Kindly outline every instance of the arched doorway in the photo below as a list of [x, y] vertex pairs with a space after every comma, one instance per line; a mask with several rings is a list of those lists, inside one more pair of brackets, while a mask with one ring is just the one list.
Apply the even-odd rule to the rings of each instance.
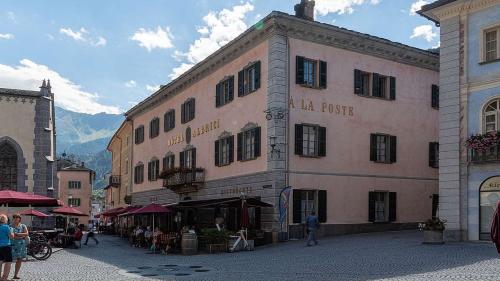
[[487, 179], [481, 184], [480, 189], [480, 198], [479, 196], [480, 204], [480, 239], [489, 239], [490, 228], [491, 224], [492, 217], [496, 207], [497, 202], [500, 201], [500, 176], [495, 176]]
[[17, 168], [18, 157], [17, 153], [15, 149], [9, 142], [4, 142], [0, 144], [0, 190], [17, 190], [18, 166]]

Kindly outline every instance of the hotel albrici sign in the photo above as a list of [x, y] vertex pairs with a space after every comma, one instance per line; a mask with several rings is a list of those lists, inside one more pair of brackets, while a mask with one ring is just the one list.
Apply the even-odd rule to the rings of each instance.
[[[195, 138], [200, 136], [213, 130], [220, 128], [220, 120], [218, 119], [213, 121], [206, 123], [199, 127], [192, 129], [189, 126], [186, 130], [184, 134], [182, 133], [178, 133], [173, 136], [167, 140], [167, 145], [170, 146], [187, 141], [189, 139], [188, 143], [190, 142], [190, 138]], [[189, 133], [189, 136], [185, 135]]]

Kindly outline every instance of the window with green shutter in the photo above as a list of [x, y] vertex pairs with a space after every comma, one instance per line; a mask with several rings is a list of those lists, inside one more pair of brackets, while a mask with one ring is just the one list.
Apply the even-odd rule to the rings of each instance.
[[325, 89], [327, 88], [327, 62], [324, 61], [311, 59], [300, 56], [296, 56], [296, 83], [303, 86], [312, 88]]
[[238, 96], [241, 97], [256, 91], [260, 88], [261, 82], [261, 61], [251, 63], [246, 67], [238, 72]]
[[231, 76], [226, 78], [220, 82], [216, 85], [216, 107], [219, 107], [224, 105], [232, 101], [233, 100], [234, 92], [234, 76]]
[[392, 163], [396, 162], [397, 158], [397, 138], [398, 137], [384, 134], [371, 134], [370, 139], [370, 161], [381, 163]]

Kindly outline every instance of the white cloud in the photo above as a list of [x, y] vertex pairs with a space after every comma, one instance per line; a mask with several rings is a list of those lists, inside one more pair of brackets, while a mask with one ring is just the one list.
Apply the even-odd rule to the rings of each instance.
[[125, 87], [130, 88], [136, 87], [137, 85], [136, 81], [132, 80], [129, 80], [131, 81], [127, 81], [125, 84]]
[[433, 41], [434, 38], [438, 36], [438, 34], [437, 33], [433, 31], [433, 29], [432, 25], [422, 25], [414, 28], [413, 33], [410, 37], [411, 39], [420, 37], [424, 39], [429, 42]]
[[107, 40], [104, 37], [100, 36], [96, 38], [94, 38], [90, 37], [89, 33], [86, 29], [82, 27], [79, 31], [74, 31], [70, 28], [60, 28], [59, 32], [65, 35], [70, 37], [76, 41], [86, 42], [95, 47], [104, 46], [107, 44]]
[[146, 48], [150, 53], [154, 48], [167, 49], [173, 47], [172, 41], [173, 37], [168, 26], [164, 30], [162, 27], [158, 26], [156, 31], [152, 30], [148, 30], [141, 28], [132, 35], [129, 39], [135, 41], [139, 42], [139, 46]]
[[90, 40], [92, 41], [90, 41], [91, 45], [96, 46], [105, 46], [107, 44], [107, 40], [103, 37], [99, 36], [97, 40], [97, 41]]
[[382, 0], [316, 0], [315, 11], [316, 15], [322, 16], [326, 15], [330, 13], [345, 14], [345, 13], [350, 14], [354, 12], [354, 6], [357, 6], [365, 4], [378, 5]]
[[436, 45], [435, 45], [430, 48], [435, 49], [440, 48], [440, 43], [442, 42], [438, 41]]
[[0, 39], [7, 39], [5, 40], [13, 39], [14, 37], [14, 35], [9, 33], [5, 33], [7, 34], [0, 34]]
[[57, 72], [44, 65], [38, 64], [28, 59], [23, 59], [18, 66], [12, 66], [0, 64], [0, 87], [14, 88], [30, 90], [38, 90], [44, 77], [50, 79], [51, 84], [55, 97], [55, 103], [64, 108], [72, 111], [93, 114], [103, 112], [116, 114], [120, 113], [119, 108], [114, 106], [107, 106], [98, 102], [99, 97], [97, 93], [90, 93], [86, 91], [79, 85], [62, 76]]
[[411, 5], [409, 12], [410, 15], [416, 15], [416, 12], [420, 10], [423, 5], [429, 4], [429, 1], [423, 0], [419, 0], [415, 2]]
[[86, 41], [86, 39], [84, 39], [83, 34], [87, 32], [83, 27], [79, 30], [81, 31], [74, 31], [70, 28], [60, 28], [60, 33], [63, 34], [64, 34], [72, 38], [77, 41]]
[[156, 92], [159, 88], [160, 90], [160, 85], [156, 85], [150, 86], [152, 85], [146, 85], [146, 90], [150, 92], [151, 93]]
[[236, 37], [248, 28], [244, 20], [247, 13], [254, 10], [254, 6], [249, 2], [231, 7], [233, 9], [224, 9], [218, 12], [209, 12], [203, 19], [205, 25], [197, 28], [200, 37], [191, 44], [187, 52], [176, 51], [173, 56], [178, 60], [184, 59], [180, 66], [174, 68], [169, 76], [173, 80], [196, 64], [201, 61]]

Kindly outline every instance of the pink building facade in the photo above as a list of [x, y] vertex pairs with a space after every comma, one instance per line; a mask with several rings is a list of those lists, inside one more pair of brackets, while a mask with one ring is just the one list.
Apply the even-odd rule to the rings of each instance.
[[[438, 83], [438, 56], [429, 52], [367, 35], [277, 12], [273, 12], [237, 38], [127, 112], [126, 116], [132, 121], [134, 133], [132, 156], [133, 181], [132, 188], [132, 204], [144, 205], [153, 202], [171, 205], [244, 196], [257, 198], [274, 206], [252, 210], [251, 215], [254, 227], [273, 233], [288, 232], [290, 237], [302, 237], [304, 217], [315, 210], [324, 226], [320, 231], [325, 235], [406, 228], [431, 217], [437, 205], [438, 181], [437, 161], [438, 111], [432, 102], [432, 90]], [[292, 187], [286, 214], [280, 215], [280, 192], [286, 187]], [[222, 212], [227, 221], [237, 221], [237, 215], [218, 209], [210, 215], [195, 214], [196, 219], [209, 220]]]

